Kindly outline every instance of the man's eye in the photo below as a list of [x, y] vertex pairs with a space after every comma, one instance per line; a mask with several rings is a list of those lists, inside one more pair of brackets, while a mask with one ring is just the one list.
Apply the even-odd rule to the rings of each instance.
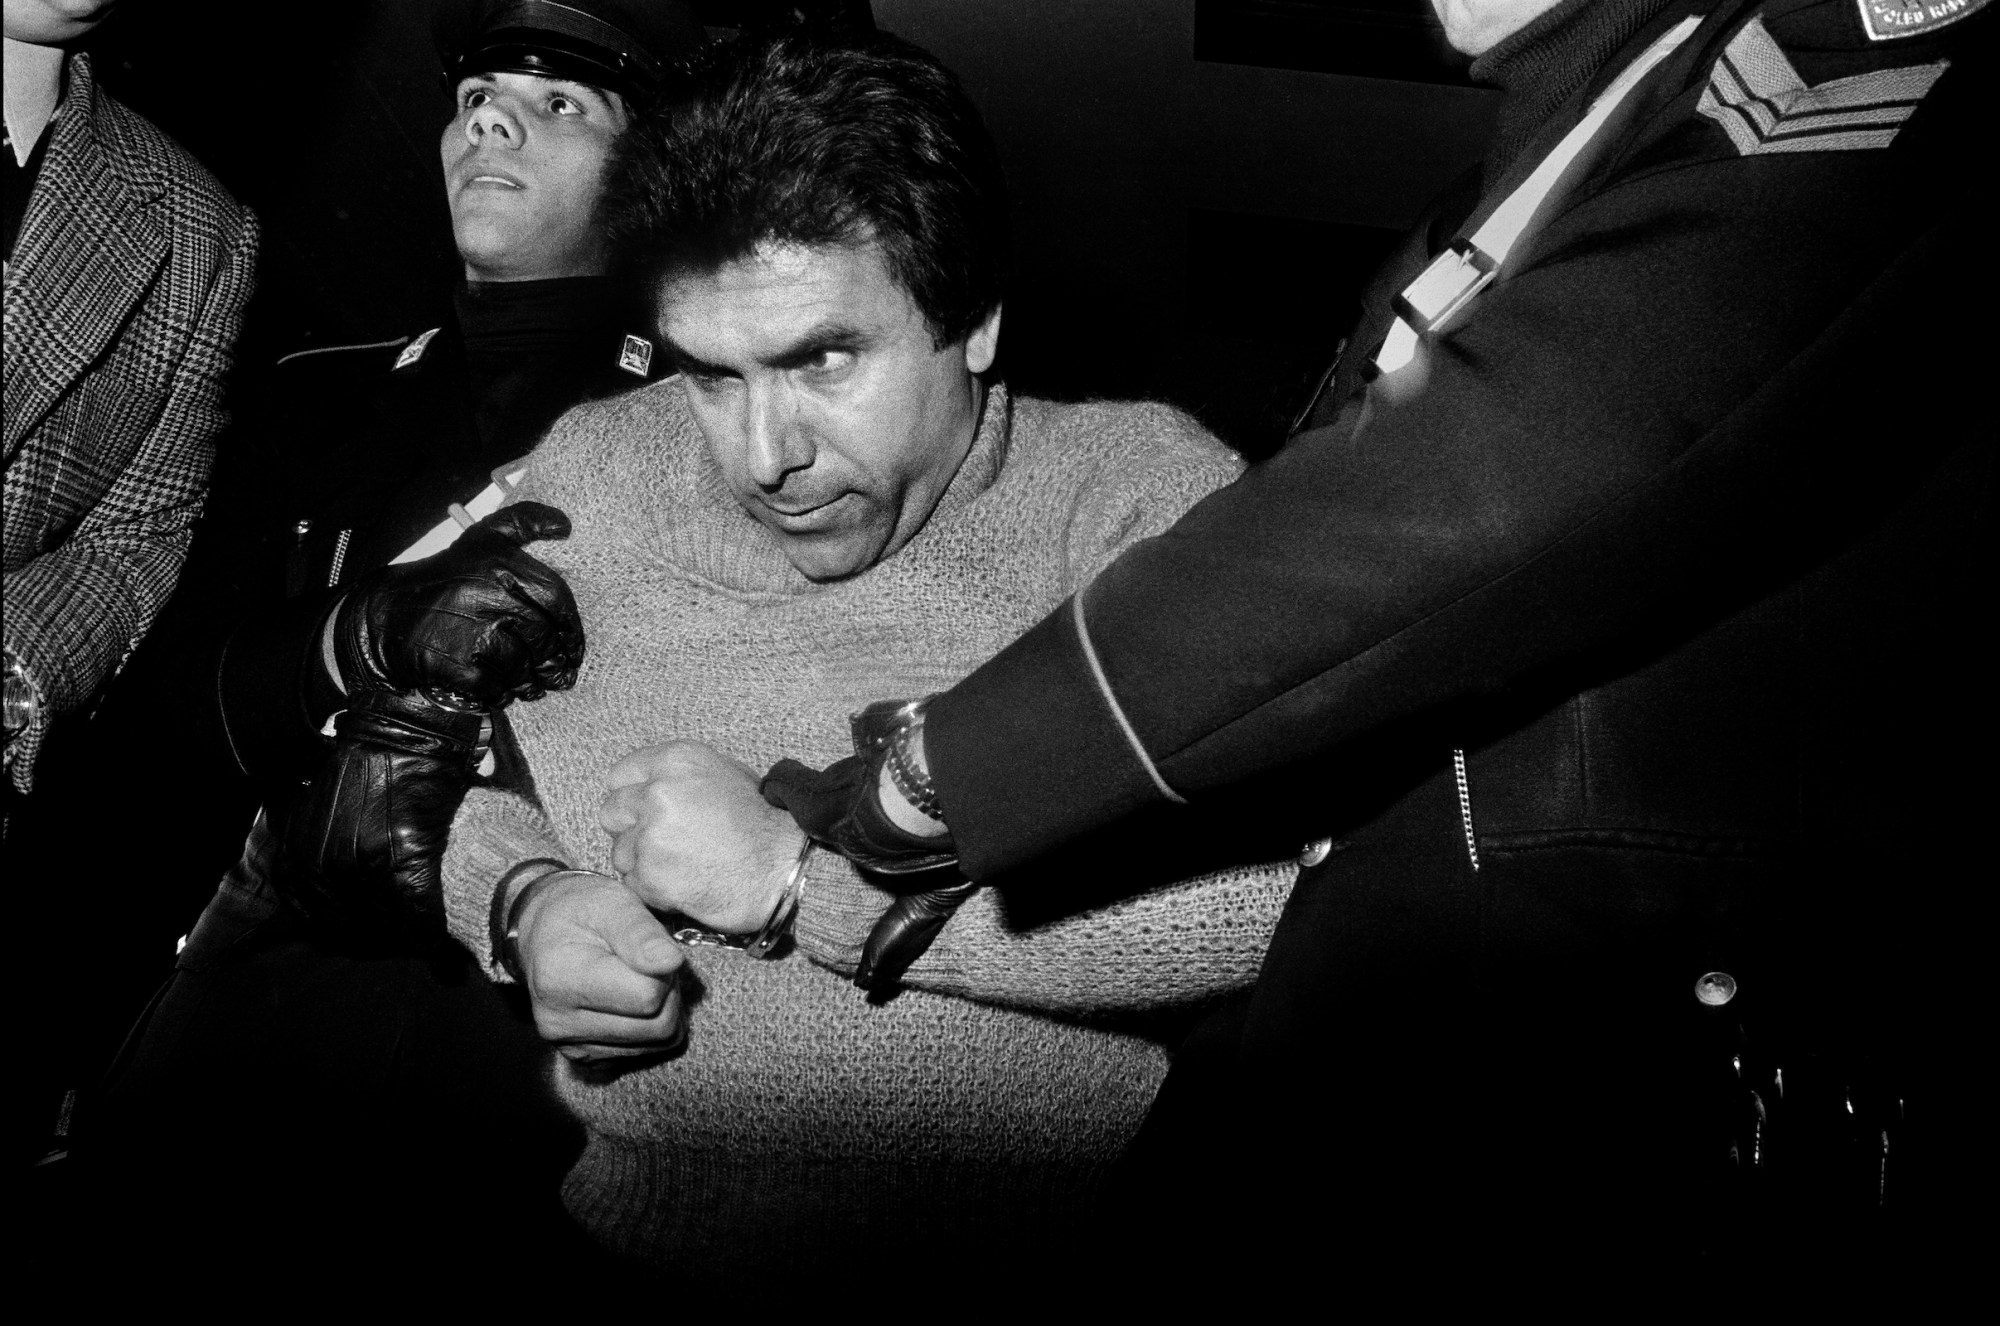
[[488, 90], [481, 88], [473, 88], [464, 92], [461, 97], [461, 110], [471, 110], [479, 108], [491, 100], [491, 95]]
[[803, 365], [805, 371], [816, 376], [830, 376], [839, 374], [851, 366], [854, 357], [851, 351], [835, 349], [820, 350], [808, 358]]
[[584, 109], [580, 102], [566, 95], [557, 94], [550, 98], [548, 105], [551, 112], [558, 115], [579, 115], [583, 113]]

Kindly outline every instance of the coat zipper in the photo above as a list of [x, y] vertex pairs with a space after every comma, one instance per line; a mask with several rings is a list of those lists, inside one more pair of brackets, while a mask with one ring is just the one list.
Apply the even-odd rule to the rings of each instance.
[[342, 570], [353, 532], [351, 528], [340, 531], [333, 555], [328, 581], [328, 587], [338, 587]]
[[1476, 873], [1480, 866], [1473, 820], [1466, 757], [1463, 749], [1454, 749], [1453, 754], [1453, 764], [1462, 824], [1471, 869]]

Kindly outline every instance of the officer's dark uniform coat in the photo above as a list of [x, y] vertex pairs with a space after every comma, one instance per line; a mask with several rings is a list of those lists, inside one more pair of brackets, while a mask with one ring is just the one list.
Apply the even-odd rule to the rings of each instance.
[[[320, 734], [327, 716], [342, 703], [320, 663], [320, 625], [354, 577], [390, 561], [532, 448], [558, 414], [584, 399], [643, 381], [648, 356], [592, 296], [536, 305], [535, 290], [500, 291], [513, 316], [485, 320], [470, 337], [499, 346], [481, 372], [479, 345], [468, 348], [465, 317], [428, 334], [291, 356], [273, 372], [270, 398], [250, 417], [262, 455], [250, 458], [218, 501], [227, 501], [185, 608], [178, 670], [163, 667], [157, 680], [174, 686], [191, 671], [205, 683], [182, 712], [169, 715], [187, 752], [183, 769], [199, 754], [205, 774], [163, 787], [142, 810], [187, 825], [178, 837], [137, 818], [137, 833], [176, 843], [173, 859], [155, 868], [179, 870], [184, 888], [214, 894], [176, 959], [174, 972], [121, 1050], [86, 1119], [104, 1212], [170, 1202], [179, 1225], [154, 1243], [205, 1242], [230, 1229], [232, 1256], [244, 1241], [262, 1250], [247, 1257], [253, 1282], [347, 1237], [385, 1205], [408, 1211], [432, 1241], [467, 1237], [482, 1221], [513, 1228], [549, 1256], [580, 1255], [552, 1197], [579, 1144], [573, 1126], [542, 1085], [548, 1051], [522, 1010], [509, 1006], [450, 943], [383, 952], [325, 941], [279, 903], [272, 881], [278, 829], [303, 780], [315, 775], [332, 740]], [[272, 1225], [240, 1230], [241, 1211], [285, 1212]], [[476, 1193], [463, 1177], [475, 1169], [488, 1176]], [[247, 843], [253, 806], [265, 809]]]
[[[1166, 1209], [1185, 1215], [1190, 1177], [1215, 1179], [1226, 1222], [1174, 1220], [1210, 1254], [1219, 1231], [1253, 1229], [1244, 1247], [1295, 1273], [1338, 1251], [1503, 1248], [1503, 1262], [1659, 1251], [1649, 1219], [1691, 1246], [1711, 1234], [1693, 1176], [1754, 1132], [1714, 1123], [1701, 1084], [1769, 1026], [1819, 1055], [1892, 985], [1889, 938], [1853, 943], [1856, 916], [1886, 929], [1904, 872], [1952, 845], [1938, 711], [1911, 716], [1913, 676], [1948, 683], [1969, 551], [1987, 536], [1991, 436], [1963, 416], [1993, 289], [1965, 192], [1982, 159], [1992, 18], [1964, 4], [1878, 40], [1884, 0], [1571, 1], [1518, 35], [1543, 45], [1531, 85], [1509, 91], [1515, 132], [1481, 176], [1447, 193], [1377, 280], [1311, 429], [1158, 538], [1130, 551], [1079, 597], [930, 707], [925, 740], [966, 870], [1032, 901], [1065, 854], [1215, 833], [1239, 847], [1330, 838], [1300, 882], [1253, 999], [1204, 1024], [1169, 1081], [1140, 1159], [1160, 1162]], [[1615, 73], [1690, 13], [1704, 21], [1646, 84], [1489, 287], [1403, 371], [1369, 381], [1398, 294], [1454, 235], [1467, 234], [1564, 135]], [[1743, 994], [1707, 1022], [1695, 985], [1709, 971], [1728, 972]], [[1567, 64], [1582, 67], [1559, 106], [1532, 105]]]
[[613, 317], [601, 316], [589, 327], [530, 323], [499, 372], [479, 372], [459, 321], [386, 343], [313, 350], [289, 356], [277, 366], [265, 439], [267, 463], [237, 517], [253, 523], [241, 531], [256, 551], [231, 560], [254, 569], [262, 582], [241, 587], [255, 601], [289, 606], [245, 619], [218, 657], [214, 732], [246, 772], [291, 777], [299, 759], [316, 760], [318, 728], [339, 700], [309, 668], [303, 679], [285, 661], [317, 657], [303, 642], [318, 631], [342, 584], [393, 559], [492, 481], [495, 471], [527, 454], [558, 415], [581, 401], [640, 384], [654, 370], [650, 343], [629, 335]]
[[[456, 316], [438, 329], [361, 345], [329, 347], [288, 356], [249, 384], [179, 591], [119, 682], [49, 772], [48, 797], [64, 809], [42, 854], [59, 861], [101, 803], [104, 769], [126, 766], [137, 748], [170, 759], [121, 810], [120, 836], [139, 847], [144, 874], [120, 888], [122, 926], [107, 937], [110, 975], [99, 981], [97, 1027], [80, 1013], [77, 1040], [89, 1032], [94, 1053], [111, 1051], [96, 1038], [117, 1035], [224, 874], [244, 853], [245, 835], [259, 806], [283, 807], [316, 770], [330, 743], [320, 729], [343, 701], [321, 664], [317, 636], [346, 582], [389, 561], [489, 484], [493, 470], [525, 455], [558, 414], [587, 397], [638, 384], [653, 364], [645, 350], [627, 356], [626, 331], [594, 281], [534, 283], [557, 297], [502, 319], [500, 353], [476, 375]], [[503, 292], [502, 301], [534, 305], [533, 291]]]

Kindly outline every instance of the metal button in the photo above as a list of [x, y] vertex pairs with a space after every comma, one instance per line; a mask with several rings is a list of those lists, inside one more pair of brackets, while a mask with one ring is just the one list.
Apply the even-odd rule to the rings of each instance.
[[1737, 993], [1737, 981], [1726, 972], [1712, 971], [1698, 978], [1694, 988], [1695, 995], [1699, 1002], [1708, 1007], [1721, 1007], [1731, 1002]]
[[1323, 862], [1330, 854], [1334, 843], [1330, 836], [1308, 843], [1301, 851], [1298, 858], [1301, 867], [1310, 868]]

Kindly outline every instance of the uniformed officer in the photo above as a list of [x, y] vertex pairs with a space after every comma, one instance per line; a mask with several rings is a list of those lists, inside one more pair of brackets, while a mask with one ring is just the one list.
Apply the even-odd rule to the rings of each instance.
[[[217, 691], [228, 743], [245, 769], [289, 779], [319, 757], [319, 728], [352, 686], [351, 667], [308, 666], [340, 634], [400, 630], [406, 658], [443, 654], [458, 660], [459, 684], [440, 676], [397, 676], [401, 685], [503, 696], [543, 684], [575, 665], [574, 657], [544, 660], [540, 681], [497, 674], [524, 663], [492, 652], [504, 638], [409, 640], [412, 629], [439, 631], [463, 616], [452, 609], [387, 623], [427, 583], [463, 573], [457, 564], [388, 574], [377, 571], [414, 546], [456, 506], [461, 512], [571, 404], [645, 381], [653, 371], [650, 342], [628, 333], [591, 217], [606, 156], [635, 109], [667, 87], [701, 46], [704, 34], [681, 3], [548, 4], [466, 0], [437, 10], [436, 32], [455, 111], [440, 143], [447, 198], [465, 274], [447, 324], [384, 344], [305, 351], [282, 362], [277, 389], [288, 470], [272, 512], [286, 541], [288, 609], [251, 619], [237, 629], [220, 661]], [[502, 584], [475, 612], [490, 621], [525, 610]], [[560, 519], [541, 514], [513, 531], [515, 540], [561, 534]], [[487, 548], [493, 574], [515, 575], [528, 559]], [[300, 878], [294, 900], [308, 903], [319, 894]], [[325, 604], [343, 596], [348, 607], [330, 619]], [[550, 602], [524, 607], [535, 620]], [[354, 818], [359, 806], [326, 810]], [[489, 650], [475, 665], [466, 651]]]
[[[440, 140], [444, 185], [464, 274], [445, 324], [383, 341], [305, 350], [282, 359], [249, 404], [204, 528], [193, 571], [158, 644], [98, 727], [128, 730], [139, 724], [168, 738], [196, 792], [174, 796], [155, 818], [173, 823], [168, 875], [179, 865], [214, 872], [211, 841], [241, 827], [258, 801], [277, 811], [325, 756], [324, 727], [354, 680], [331, 662], [342, 602], [352, 638], [374, 613], [397, 612], [419, 585], [466, 569], [458, 563], [390, 574], [382, 570], [494, 483], [494, 471], [525, 455], [552, 419], [580, 400], [641, 383], [654, 373], [650, 342], [629, 334], [590, 219], [606, 154], [636, 107], [668, 86], [705, 37], [679, 2], [563, 5], [456, 0], [437, 9], [435, 28], [453, 115]], [[514, 610], [546, 625], [561, 588], [529, 571], [542, 603], [489, 595], [475, 614], [489, 628]], [[494, 696], [530, 688], [527, 674], [555, 660], [487, 657], [483, 665], [522, 674], [488, 679]], [[416, 640], [407, 610], [398, 630], [404, 648], [460, 657], [473, 640]], [[488, 689], [461, 671], [460, 685], [426, 677], [433, 690]], [[560, 523], [546, 516], [516, 538], [557, 532]], [[487, 549], [521, 572], [533, 559]], [[420, 619], [434, 632], [450, 615]]]
[[[1506, 95], [1492, 155], [1426, 215], [1366, 294], [1364, 315], [1303, 431], [1279, 455], [1115, 563], [1094, 584], [958, 686], [905, 710], [898, 733], [821, 775], [781, 763], [763, 787], [809, 833], [863, 864], [896, 871], [947, 852], [963, 877], [1044, 909], [1052, 864], [1205, 835], [1289, 835], [1308, 862], [1253, 997], [1214, 1015], [1183, 1049], [1135, 1157], [1145, 1229], [1177, 1276], [1210, 1272], [1238, 1290], [1324, 1279], [1329, 1296], [1400, 1270], [1412, 1295], [1488, 1272], [1574, 1288], [1604, 1270], [1695, 1273], [1717, 1249], [1847, 1248], [1808, 1203], [1749, 1222], [1699, 1180], [1791, 1163], [1841, 1212], [1868, 1211], [1893, 1190], [1881, 1153], [1896, 1114], [1836, 1061], [1856, 1028], [1895, 1002], [1894, 880], [1963, 873], [1968, 835], [1914, 831], [1991, 784], [1911, 699], [1977, 673], [1952, 671], [1992, 476], [1991, 434], [1966, 422], [1994, 282], [1969, 225], [1994, 27], [1977, 0], [1436, 0], [1447, 34]], [[949, 918], [955, 890], [933, 887], [892, 905], [862, 958], [859, 981], [881, 989]], [[1791, 1110], [1790, 1138], [1844, 1128], [1831, 1169], [1771, 1151]], [[1788, 1078], [1772, 1047], [1805, 1045]]]
[[[486, 740], [492, 710], [572, 680], [583, 642], [566, 586], [521, 545], [568, 532], [562, 513], [527, 503], [474, 523], [548, 424], [578, 401], [641, 383], [657, 373], [650, 342], [628, 333], [591, 218], [608, 153], [634, 113], [683, 77], [707, 38], [681, 0], [459, 0], [439, 6], [435, 30], [454, 109], [440, 141], [445, 187], [464, 275], [445, 325], [384, 342], [301, 351], [278, 365], [266, 409], [248, 421], [270, 462], [217, 513], [209, 595], [238, 609], [204, 656], [205, 680], [178, 697], [197, 727], [183, 742], [223, 753], [264, 803], [247, 846], [186, 942], [174, 976], [119, 1061], [93, 1132], [106, 1162], [160, 1180], [159, 1163], [195, 1152], [219, 1160], [178, 1183], [197, 1237], [207, 1217], [238, 1203], [275, 1202], [332, 1230], [362, 1202], [394, 1205], [394, 1193], [427, 1197], [481, 1169], [504, 1139], [518, 1161], [488, 1185], [494, 1205], [464, 1230], [552, 1206], [570, 1132], [539, 1080], [539, 1043], [425, 920], [444, 832]], [[428, 1119], [460, 1114], [447, 1140], [407, 1129], [411, 1111]], [[309, 1165], [272, 1191], [273, 1155]], [[243, 1120], [268, 1156], [244, 1165]], [[197, 794], [228, 806], [227, 788], [209, 784]], [[322, 1132], [336, 1118], [342, 1144], [329, 1150]], [[202, 768], [198, 749], [182, 749], [183, 768]]]

